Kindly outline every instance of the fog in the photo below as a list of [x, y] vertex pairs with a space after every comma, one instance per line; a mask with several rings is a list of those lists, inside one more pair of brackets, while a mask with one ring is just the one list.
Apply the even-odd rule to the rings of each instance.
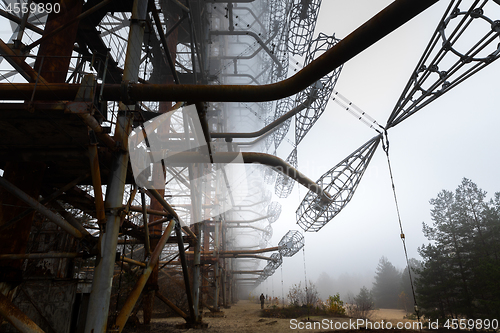
[[[469, 178], [488, 193], [488, 199], [500, 189], [500, 181], [496, 175], [499, 168], [498, 145], [500, 134], [498, 127], [500, 116], [495, 82], [500, 64], [496, 62], [447, 93], [389, 131], [390, 157], [409, 258], [421, 259], [416, 248], [428, 242], [422, 234], [422, 222], [431, 223], [429, 201], [443, 189], [454, 191], [464, 177]], [[370, 289], [379, 259], [384, 256], [401, 271], [406, 264], [388, 168], [386, 155], [379, 146], [350, 204], [317, 233], [305, 232], [305, 248], [291, 258], [284, 258], [283, 267], [254, 291], [285, 298], [290, 286], [309, 279], [316, 284], [323, 298], [338, 292], [343, 296], [350, 291], [356, 294], [364, 284]], [[384, 125], [418, 61], [448, 3], [443, 0], [345, 64], [335, 89], [371, 116]], [[331, 100], [325, 112], [298, 147], [298, 169], [312, 179], [316, 179], [377, 133], [363, 124]], [[381, 0], [329, 1], [323, 1], [315, 33], [335, 34], [337, 38], [343, 38], [391, 2]], [[276, 244], [289, 229], [301, 230], [296, 223], [295, 211], [307, 191], [296, 185], [288, 199], [278, 199], [283, 207], [280, 219], [273, 224], [274, 234], [271, 243]], [[293, 147], [285, 141], [278, 150], [278, 156], [285, 158]]]

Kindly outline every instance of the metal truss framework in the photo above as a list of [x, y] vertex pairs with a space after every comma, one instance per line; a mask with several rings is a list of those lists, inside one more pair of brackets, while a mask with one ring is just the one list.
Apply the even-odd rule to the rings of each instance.
[[[431, 39], [387, 122], [386, 128], [393, 127], [415, 113], [471, 76], [489, 65], [500, 57], [500, 18], [499, 3], [495, 1], [474, 1], [469, 7], [460, 1], [452, 1], [438, 25]], [[476, 42], [471, 45], [463, 40], [473, 37]], [[495, 16], [490, 18], [488, 13]]]
[[317, 182], [319, 184], [332, 195], [330, 202], [325, 203], [316, 195], [311, 192], [307, 193], [296, 212], [297, 220], [297, 224], [305, 231], [318, 231], [324, 226], [344, 208], [351, 199], [374, 153], [381, 139], [380, 135], [370, 140], [320, 177]]
[[[150, 320], [156, 296], [191, 326], [203, 326], [200, 315], [204, 307], [217, 312], [256, 286], [235, 278], [234, 274], [252, 274], [263, 260], [266, 264], [257, 281], [263, 281], [282, 264], [282, 257], [293, 255], [304, 247], [304, 237], [297, 231], [289, 231], [275, 247], [267, 247], [282, 208], [274, 202], [261, 168], [248, 163], [246, 191], [230, 190], [230, 196], [238, 203], [224, 213], [188, 226], [180, 221], [194, 222], [221, 202], [216, 190], [228, 186], [225, 177], [209, 177], [203, 186], [194, 185], [193, 179], [213, 172], [211, 163], [195, 166], [164, 166], [150, 169], [149, 177], [163, 181], [163, 189], [139, 189], [128, 165], [128, 133], [158, 115], [195, 103], [205, 142], [231, 150], [230, 138], [211, 138], [209, 133], [250, 132], [279, 118], [289, 107], [289, 96], [318, 90], [312, 108], [322, 111], [306, 117], [299, 141], [321, 114], [331, 93], [328, 82], [335, 81], [344, 62], [436, 2], [398, 0], [370, 22], [372, 29], [358, 29], [343, 41], [327, 47], [333, 38], [322, 34], [310, 49], [326, 51], [321, 57], [307, 62], [307, 66], [295, 76], [288, 78], [289, 53], [304, 53], [311, 42], [320, 1], [298, 0], [287, 2], [261, 0], [228, 3], [187, 0], [86, 1], [69, 0], [62, 7], [63, 15], [43, 15], [37, 11], [18, 16], [0, 12], [16, 29], [9, 41], [0, 43], [1, 56], [2, 126], [6, 133], [0, 148], [0, 168], [4, 171], [0, 203], [14, 208], [1, 215], [0, 282], [2, 310], [20, 306], [11, 300], [24, 289], [23, 303], [30, 297], [44, 298], [31, 292], [50, 284], [66, 297], [64, 304], [46, 304], [89, 314], [75, 323], [70, 314], [57, 319], [47, 315], [36, 323], [16, 311], [1, 313], [9, 322], [48, 330], [56, 323], [69, 333], [77, 326], [85, 326], [85, 332], [122, 331], [129, 317], [134, 316], [142, 302], [145, 324]], [[297, 212], [299, 226], [306, 230], [320, 230], [351, 198], [379, 142], [379, 136], [371, 140], [315, 182], [297, 173], [296, 146], [286, 162], [268, 154], [256, 155], [272, 167], [287, 165], [286, 174], [303, 184], [315, 185], [318, 194], [309, 192]], [[452, 12], [439, 31], [448, 52], [457, 55], [467, 63], [487, 64], [497, 56], [496, 48], [484, 55], [460, 51], [449, 29], [458, 17], [490, 22], [493, 33], [488, 40], [498, 37], [497, 23], [486, 17], [485, 11]], [[159, 133], [174, 152], [178, 147], [178, 138], [194, 128], [193, 120], [175, 115]], [[270, 137], [267, 147], [251, 146], [254, 153], [276, 149], [286, 135], [285, 126]], [[175, 295], [162, 287], [176, 284], [184, 293], [188, 304], [180, 310], [169, 298]], [[274, 191], [282, 196], [292, 189], [281, 172]], [[334, 77], [302, 93], [297, 81], [309, 86], [332, 72]], [[414, 112], [406, 108], [402, 116], [399, 110], [387, 124], [392, 126]], [[125, 274], [133, 274], [135, 286], [127, 289], [123, 283]], [[447, 70], [442, 79], [450, 81], [453, 70]], [[270, 100], [283, 100], [283, 106], [275, 105]], [[112, 306], [116, 315], [107, 318]], [[208, 157], [221, 153], [209, 150]], [[237, 86], [234, 95], [227, 92]], [[272, 251], [270, 257], [260, 255]]]

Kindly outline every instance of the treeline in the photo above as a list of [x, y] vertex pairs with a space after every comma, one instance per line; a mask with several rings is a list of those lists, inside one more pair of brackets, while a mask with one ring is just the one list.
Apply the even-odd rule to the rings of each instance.
[[[410, 312], [414, 312], [414, 290], [420, 314], [430, 319], [456, 318], [479, 319], [489, 319], [500, 318], [500, 192], [495, 194], [492, 199], [486, 200], [486, 192], [480, 189], [471, 181], [465, 178], [454, 192], [444, 190], [434, 199], [430, 199], [432, 225], [423, 224], [423, 233], [430, 243], [419, 248], [419, 253], [424, 261], [409, 259], [409, 266], [402, 271], [398, 269], [385, 257], [381, 258], [375, 273], [374, 282], [371, 289], [362, 288], [357, 296], [344, 301], [360, 300], [361, 295], [366, 304], [372, 304], [372, 308], [400, 308]], [[409, 276], [409, 268], [413, 279], [413, 291]]]
[[418, 249], [423, 259], [423, 264], [417, 284], [418, 301], [425, 314], [432, 318], [450, 318], [485, 319], [500, 318], [500, 193], [496, 193], [492, 199], [486, 200], [486, 192], [480, 189], [470, 180], [464, 179], [454, 193], [444, 190], [438, 194], [437, 198], [431, 200], [432, 226], [424, 224], [423, 229], [425, 235], [432, 243]]

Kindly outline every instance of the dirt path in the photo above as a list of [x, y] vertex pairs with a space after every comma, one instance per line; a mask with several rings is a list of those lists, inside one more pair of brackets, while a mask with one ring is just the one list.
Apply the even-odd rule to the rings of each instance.
[[[245, 300], [241, 300], [236, 304], [232, 305], [230, 309], [223, 309], [220, 317], [212, 317], [204, 311], [203, 322], [208, 324], [208, 328], [200, 331], [204, 333], [235, 333], [274, 332], [280, 333], [285, 332], [290, 332], [290, 320], [286, 319], [264, 318], [260, 317], [260, 304], [255, 303]], [[196, 331], [194, 330], [184, 330], [176, 329], [175, 326], [184, 322], [181, 318], [167, 318], [165, 319], [153, 319], [151, 330], [158, 333], [169, 332], [176, 332]]]
[[[153, 319], [150, 327], [139, 327], [135, 330], [131, 329], [126, 332], [148, 332], [163, 333], [170, 332], [174, 333], [189, 332], [218, 333], [244, 333], [267, 332], [280, 333], [297, 331], [291, 329], [291, 324], [290, 319], [266, 318], [260, 317], [260, 304], [241, 299], [239, 302], [233, 305], [228, 309], [223, 309], [219, 317], [212, 317], [210, 313], [204, 312], [203, 322], [208, 324], [208, 328], [203, 330], [187, 329], [189, 330], [176, 328], [179, 325], [184, 323], [184, 320], [180, 318], [159, 318]], [[300, 330], [298, 331], [316, 332], [324, 332], [327, 330], [316, 330]], [[341, 321], [346, 319], [337, 319]]]
[[[203, 330], [187, 329], [179, 329], [177, 326], [186, 322], [181, 318], [154, 318], [150, 327], [140, 326], [135, 330], [133, 329], [127, 330], [127, 332], [147, 332], [164, 333], [169, 332], [173, 333], [190, 332], [215, 333], [244, 333], [267, 332], [279, 333], [299, 331], [306, 332], [331, 332], [332, 330], [319, 325], [324, 318], [317, 318], [311, 317], [310, 320], [317, 320], [316, 324], [319, 329], [307, 329], [315, 326], [306, 327], [305, 325], [314, 325], [314, 322], [305, 322], [296, 321], [291, 323], [290, 319], [266, 318], [260, 317], [260, 304], [241, 299], [237, 304], [232, 305], [230, 309], [223, 309], [219, 316], [215, 317], [210, 316], [210, 313], [204, 312], [203, 322], [208, 324], [208, 328]], [[372, 320], [376, 321], [384, 318], [392, 321], [396, 319], [401, 320], [404, 313], [398, 310], [390, 310], [380, 309]], [[357, 319], [345, 318], [329, 318], [326, 320], [330, 321], [333, 329], [335, 324], [340, 325], [344, 322], [355, 321]], [[346, 333], [353, 332], [347, 324], [344, 328], [340, 328], [339, 332]], [[391, 330], [392, 333], [400, 332], [398, 330]], [[380, 333], [385, 330], [376, 330], [375, 332]], [[303, 329], [298, 329], [299, 322]], [[370, 332], [370, 330], [364, 330], [364, 332]], [[411, 331], [404, 331], [407, 333]]]

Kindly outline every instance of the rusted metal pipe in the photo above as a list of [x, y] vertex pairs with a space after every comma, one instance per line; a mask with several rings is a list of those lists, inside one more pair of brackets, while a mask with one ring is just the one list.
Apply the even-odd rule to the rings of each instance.
[[175, 220], [179, 222], [180, 220], [176, 212], [175, 211], [165, 200], [158, 192], [156, 189], [146, 189], [147, 192], [151, 194], [151, 196], [155, 198], [165, 209]]
[[147, 265], [143, 262], [137, 261], [122, 255], [120, 258], [120, 260], [128, 263], [142, 267], [147, 267]]
[[4, 318], [18, 330], [23, 333], [44, 333], [44, 331], [25, 314], [9, 300], [9, 298], [0, 293], [0, 315]]
[[175, 68], [175, 64], [171, 54], [168, 47], [167, 38], [163, 30], [163, 28], [154, 0], [149, 0], [149, 9], [150, 7], [153, 16], [154, 22], [158, 32], [160, 40], [164, 49], [164, 52], [173, 77], [176, 84], [180, 84], [180, 80], [177, 72]]
[[[280, 172], [288, 176], [319, 196], [323, 202], [331, 202], [331, 196], [313, 181], [304, 175], [290, 164], [278, 157], [273, 155], [264, 153], [246, 152], [237, 153], [235, 152], [220, 152], [213, 154], [214, 160], [218, 163], [233, 163], [238, 162], [238, 154], [241, 154], [243, 159], [243, 163], [247, 164], [256, 163], [263, 164], [272, 167], [275, 171]], [[195, 152], [176, 152], [164, 158], [172, 165], [177, 164], [184, 165], [187, 163], [202, 163], [205, 161], [205, 157], [199, 153]]]
[[[249, 85], [190, 85], [182, 84], [178, 85], [134, 84], [125, 82], [121, 84], [105, 85], [103, 92], [103, 100], [114, 101], [138, 100], [147, 101], [210, 101], [233, 102], [268, 101], [280, 99], [293, 95], [306, 88], [366, 49], [440, 0], [397, 0], [392, 3], [293, 76], [280, 82], [266, 85], [255, 86]], [[59, 84], [50, 84], [37, 87], [34, 98], [39, 100], [46, 99], [54, 100], [54, 95], [61, 100], [73, 100], [79, 85]], [[34, 89], [34, 84], [15, 84], [5, 83], [0, 85], [1, 99], [8, 100], [21, 100], [30, 99]]]
[[118, 329], [118, 332], [122, 332], [127, 321], [151, 273], [158, 260], [161, 253], [176, 223], [174, 220], [171, 220], [169, 224], [166, 228], [156, 247], [152, 253], [149, 261], [146, 268], [143, 273], [139, 278], [124, 304], [118, 315], [116, 319], [116, 325]]
[[298, 113], [308, 107], [311, 103], [313, 99], [310, 96], [305, 102], [289, 111], [285, 114], [271, 123], [264, 127], [260, 130], [255, 132], [247, 133], [210, 133], [212, 138], [252, 138], [263, 135], [270, 131], [285, 121]]
[[[271, 248], [267, 248], [255, 250], [240, 250], [222, 251], [217, 252], [222, 255], [230, 255], [249, 254], [253, 254], [270, 252], [279, 250], [279, 247], [269, 247]], [[213, 251], [203, 251], [202, 250], [201, 255], [208, 255], [216, 253]], [[186, 254], [191, 254], [191, 255], [195, 252], [191, 251], [186, 251]]]
[[100, 140], [104, 142], [104, 144], [113, 150], [115, 150], [117, 147], [116, 141], [110, 136], [106, 133], [102, 127], [95, 118], [91, 115], [87, 113], [79, 113], [78, 115], [88, 127], [92, 129]]
[[0, 177], [0, 185], [20, 199], [24, 201], [35, 210], [46, 217], [59, 226], [64, 230], [76, 238], [82, 238], [83, 236], [81, 232], [59, 216], [50, 210], [33, 198], [29, 196], [24, 192], [20, 189], [8, 181], [4, 177]]

